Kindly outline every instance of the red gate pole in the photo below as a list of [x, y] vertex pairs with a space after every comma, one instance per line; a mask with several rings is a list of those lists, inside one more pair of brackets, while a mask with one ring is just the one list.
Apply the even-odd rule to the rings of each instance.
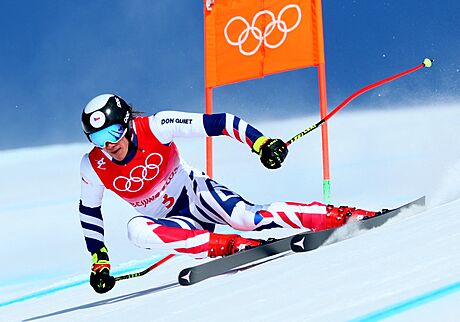
[[[208, 176], [212, 179], [213, 177], [213, 146], [212, 137], [206, 137], [206, 172]], [[208, 114], [212, 114], [212, 88], [206, 88], [205, 91], [205, 113]]]
[[[329, 204], [331, 203], [330, 175], [329, 155], [328, 132], [328, 127], [327, 122], [323, 123], [321, 128], [322, 134], [322, 149], [323, 171], [323, 197], [324, 203]], [[326, 81], [326, 77], [325, 64], [319, 64], [318, 67], [319, 92], [320, 96], [320, 115], [322, 120], [327, 114], [327, 104]]]

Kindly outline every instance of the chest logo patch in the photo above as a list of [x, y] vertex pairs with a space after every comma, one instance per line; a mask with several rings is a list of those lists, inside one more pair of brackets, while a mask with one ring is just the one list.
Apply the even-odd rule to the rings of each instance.
[[97, 167], [102, 170], [106, 170], [106, 168], [102, 167], [107, 163], [104, 161], [104, 157], [100, 158], [102, 159], [97, 160]]
[[113, 182], [113, 185], [115, 189], [122, 192], [125, 191], [134, 193], [140, 191], [144, 186], [145, 181], [150, 181], [156, 178], [160, 171], [160, 166], [163, 161], [163, 156], [157, 153], [150, 153], [145, 160], [144, 165], [139, 165], [133, 168], [129, 173], [129, 177], [121, 176], [116, 177]]

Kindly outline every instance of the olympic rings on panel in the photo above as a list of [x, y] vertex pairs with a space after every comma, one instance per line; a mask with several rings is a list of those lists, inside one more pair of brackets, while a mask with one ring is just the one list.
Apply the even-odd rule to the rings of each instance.
[[[268, 10], [259, 11], [254, 17], [251, 26], [246, 19], [240, 16], [235, 16], [229, 20], [224, 29], [224, 34], [227, 41], [231, 46], [238, 46], [240, 53], [246, 56], [250, 56], [254, 54], [259, 50], [262, 43], [267, 47], [272, 49], [280, 47], [284, 42], [288, 33], [296, 29], [299, 25], [302, 17], [299, 5], [293, 4], [285, 6], [279, 13], [277, 17], [275, 17], [274, 13]], [[230, 39], [228, 32], [228, 27], [236, 21], [240, 21], [245, 25], [245, 29], [240, 33], [236, 41]], [[292, 26], [288, 28], [286, 22], [282, 19], [284, 12], [292, 8], [295, 9], [298, 17], [296, 23]], [[244, 43], [249, 39], [250, 33], [257, 40], [259, 41], [255, 49], [251, 51], [246, 51], [243, 47]], [[271, 44], [267, 39], [276, 28], [283, 33], [283, 37], [278, 42]], [[257, 19], [263, 15], [268, 15], [271, 20], [265, 27], [263, 31], [256, 26]]]
[[161, 154], [155, 153], [151, 153], [145, 160], [145, 165], [139, 165], [135, 167], [130, 171], [129, 178], [123, 176], [119, 176], [113, 180], [113, 184], [114, 188], [119, 191], [136, 192], [140, 191], [144, 185], [144, 181], [150, 181], [156, 178], [160, 171], [160, 166], [163, 162], [163, 158]]

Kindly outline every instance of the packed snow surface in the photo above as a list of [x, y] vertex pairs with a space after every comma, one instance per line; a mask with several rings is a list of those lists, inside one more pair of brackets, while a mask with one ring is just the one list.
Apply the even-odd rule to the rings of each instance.
[[[459, 321], [460, 317], [460, 151], [458, 143], [460, 128], [460, 105], [400, 108], [357, 112], [350, 106], [329, 121], [332, 200], [337, 205], [345, 204], [369, 209], [392, 208], [423, 195], [427, 196], [427, 207], [409, 209], [383, 226], [366, 232], [353, 231], [338, 237], [340, 241], [303, 254], [290, 254], [248, 269], [213, 278], [193, 286], [183, 287], [177, 284], [179, 270], [200, 262], [186, 256], [176, 256], [145, 276], [118, 282], [112, 291], [103, 295], [96, 294], [89, 285], [90, 256], [86, 251], [78, 216], [80, 157], [92, 147], [86, 143], [0, 151], [0, 171], [3, 185], [0, 196], [0, 215], [2, 226], [0, 237], [0, 321], [262, 321]], [[283, 200], [300, 201], [322, 200], [322, 178], [320, 132], [316, 130], [292, 144], [285, 165], [278, 172], [263, 169], [256, 156], [243, 145], [224, 137], [215, 139], [215, 179], [253, 202], [260, 203]], [[126, 224], [135, 211], [109, 191], [103, 203], [106, 237], [115, 276], [141, 270], [165, 256], [131, 246], [126, 234]], [[319, 120], [311, 117], [260, 123], [253, 119], [246, 119], [269, 136], [287, 139]], [[193, 166], [204, 169], [204, 139], [179, 139], [178, 143], [182, 156]], [[281, 236], [294, 231], [273, 231], [243, 233], [247, 236]]]

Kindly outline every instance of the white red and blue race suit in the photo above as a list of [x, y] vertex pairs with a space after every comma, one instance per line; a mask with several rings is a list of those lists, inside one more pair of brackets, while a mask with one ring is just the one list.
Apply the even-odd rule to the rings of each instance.
[[326, 229], [326, 205], [319, 202], [306, 203], [292, 202], [276, 202], [264, 205], [250, 203], [233, 191], [211, 179], [204, 173], [189, 166], [180, 157], [174, 139], [180, 137], [198, 137], [226, 135], [252, 147], [254, 141], [263, 134], [240, 118], [227, 113], [209, 115], [203, 114], [172, 111], [164, 111], [148, 117], [136, 117], [133, 121], [133, 145], [124, 161], [118, 162], [101, 149], [96, 147], [83, 156], [81, 163], [81, 180], [80, 219], [88, 251], [92, 253], [104, 246], [104, 228], [101, 207], [104, 190], [109, 189], [133, 206], [139, 214], [131, 219], [127, 226], [129, 239], [137, 246], [165, 253], [185, 253], [200, 259], [208, 256], [210, 232], [214, 231], [216, 224], [227, 225], [242, 231], [262, 230], [279, 227], [293, 228]]

